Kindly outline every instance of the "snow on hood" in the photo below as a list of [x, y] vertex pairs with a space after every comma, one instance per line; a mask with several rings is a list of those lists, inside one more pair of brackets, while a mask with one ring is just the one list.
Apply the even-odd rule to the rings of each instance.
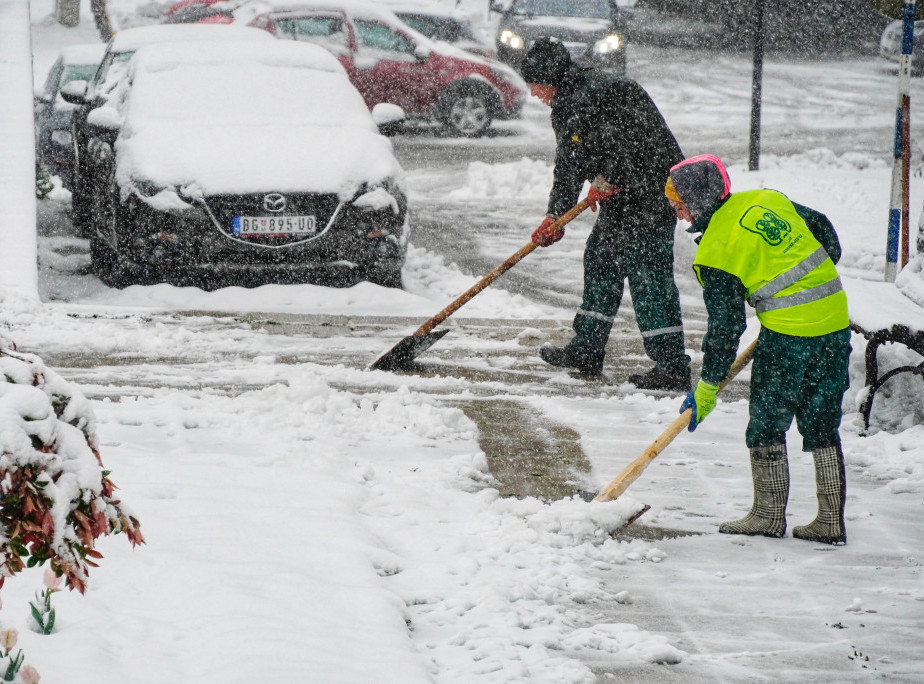
[[318, 46], [275, 40], [272, 46], [262, 46], [256, 63], [240, 46], [231, 49], [210, 47], [211, 63], [188, 63], [189, 51], [174, 53], [163, 46], [139, 50], [130, 81], [123, 87], [124, 102], [118, 102], [124, 123], [117, 144], [119, 163], [117, 175], [121, 184], [142, 180], [164, 187], [194, 184], [206, 194], [307, 190], [352, 195], [360, 183], [401, 175], [401, 168], [393, 155], [390, 141], [379, 134], [367, 107], [335, 58]]

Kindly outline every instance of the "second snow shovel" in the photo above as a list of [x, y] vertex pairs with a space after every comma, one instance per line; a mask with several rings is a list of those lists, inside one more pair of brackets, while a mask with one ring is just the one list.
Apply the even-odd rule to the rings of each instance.
[[[405, 369], [418, 356], [429, 348], [447, 333], [448, 329], [431, 332], [438, 325], [535, 249], [538, 245], [529, 242], [501, 264], [486, 275], [479, 281], [440, 312], [427, 321], [411, 335], [404, 338], [370, 365], [370, 369], [387, 371]], [[586, 198], [556, 220], [549, 228], [557, 230], [562, 228], [587, 208], [589, 205]]]
[[[640, 455], [627, 466], [624, 470], [596, 495], [593, 501], [609, 501], [617, 498], [638, 478], [650, 463], [682, 430], [688, 426], [692, 417], [692, 408], [688, 408]], [[757, 343], [756, 339], [738, 356], [730, 368], [728, 376], [719, 386], [719, 392], [749, 363], [753, 356]]]

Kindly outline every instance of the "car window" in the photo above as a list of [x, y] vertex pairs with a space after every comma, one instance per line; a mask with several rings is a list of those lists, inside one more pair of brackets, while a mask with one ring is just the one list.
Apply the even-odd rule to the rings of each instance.
[[356, 19], [355, 24], [359, 46], [359, 50], [364, 57], [402, 61], [415, 61], [414, 44], [407, 38], [383, 24], [376, 22]]
[[610, 3], [606, 0], [516, 0], [514, 7], [514, 13], [531, 15], [600, 18], [610, 18]]
[[469, 27], [449, 19], [429, 16], [413, 15], [401, 15], [401, 20], [412, 28], [434, 40], [440, 40], [448, 42], [454, 42], [463, 39], [475, 40], [475, 37]]
[[93, 76], [97, 69], [97, 65], [67, 65], [64, 69], [58, 88], [59, 90], [64, 87], [67, 83], [78, 80], [84, 80], [89, 81]]
[[278, 32], [278, 37], [292, 40], [314, 42], [325, 47], [336, 47], [345, 48], [347, 44], [347, 35], [340, 17], [298, 17], [296, 18], [282, 18], [275, 20]]

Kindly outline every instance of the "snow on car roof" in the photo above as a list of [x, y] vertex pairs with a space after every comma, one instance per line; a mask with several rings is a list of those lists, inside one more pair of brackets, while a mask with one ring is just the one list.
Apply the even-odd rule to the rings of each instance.
[[[250, 64], [308, 69], [346, 74], [342, 65], [329, 51], [313, 43], [288, 41], [281, 41], [273, 39], [270, 44], [230, 43], [223, 42], [205, 45], [189, 42], [147, 45], [139, 48], [132, 59], [132, 72], [136, 74], [143, 71], [163, 71], [188, 65], [237, 67]], [[269, 33], [260, 31], [271, 38]]]
[[63, 63], [70, 65], [86, 65], [99, 64], [106, 50], [106, 45], [102, 43], [87, 43], [71, 45], [63, 48], [60, 53]]
[[125, 29], [115, 34], [111, 40], [109, 50], [113, 52], [133, 52], [142, 46], [159, 42], [182, 41], [207, 41], [265, 39], [275, 40], [269, 33], [253, 27], [215, 24], [159, 24]]

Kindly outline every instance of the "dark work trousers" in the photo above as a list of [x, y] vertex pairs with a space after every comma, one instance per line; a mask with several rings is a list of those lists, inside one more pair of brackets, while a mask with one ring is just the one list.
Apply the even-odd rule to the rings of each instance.
[[785, 443], [785, 435], [795, 417], [798, 430], [803, 438], [803, 451], [840, 445], [839, 430], [842, 414], [842, 398], [848, 386], [848, 368], [850, 352], [850, 330], [846, 329], [818, 337], [805, 337], [784, 335], [762, 327], [753, 359], [750, 385], [749, 422], [746, 433], [747, 447], [766, 446]]
[[647, 354], [661, 368], [669, 372], [690, 377], [689, 358], [685, 353], [679, 294], [673, 275], [673, 220], [669, 229], [662, 228], [640, 231], [628, 245], [618, 245], [619, 229], [600, 217], [588, 238], [584, 253], [584, 284], [582, 304], [574, 319], [573, 327], [576, 336], [569, 345], [588, 356], [602, 356], [624, 293], [624, 283], [628, 282], [636, 317]]

